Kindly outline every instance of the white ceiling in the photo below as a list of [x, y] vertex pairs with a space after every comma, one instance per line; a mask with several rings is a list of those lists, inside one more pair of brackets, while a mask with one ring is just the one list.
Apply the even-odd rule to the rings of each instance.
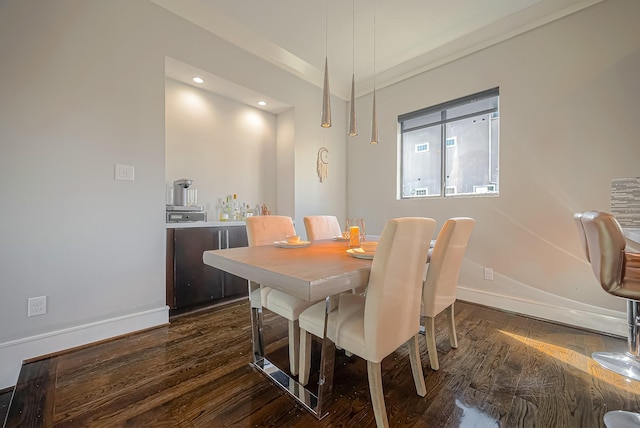
[[603, 0], [386, 0], [315, 0], [150, 0], [155, 3], [232, 43], [322, 88], [325, 53], [328, 58], [331, 92], [345, 100], [349, 99], [352, 69], [355, 73], [357, 95], [368, 93], [373, 89], [374, 57], [375, 53], [375, 86], [380, 88], [449, 62], [570, 14]]

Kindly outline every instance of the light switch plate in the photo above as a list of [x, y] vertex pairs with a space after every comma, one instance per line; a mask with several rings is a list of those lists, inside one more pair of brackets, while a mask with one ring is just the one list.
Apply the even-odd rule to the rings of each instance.
[[115, 164], [115, 179], [118, 180], [134, 181], [134, 166], [127, 165], [123, 165]]

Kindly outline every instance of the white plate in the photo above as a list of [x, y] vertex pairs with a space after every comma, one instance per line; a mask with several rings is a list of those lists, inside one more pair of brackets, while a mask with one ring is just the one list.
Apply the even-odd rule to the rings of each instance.
[[435, 246], [436, 240], [431, 240], [430, 243], [430, 248], [433, 248]]
[[336, 241], [346, 241], [347, 239], [342, 236], [333, 236], [332, 239]]
[[358, 258], [365, 259], [369, 259], [369, 260], [374, 258], [375, 252], [366, 252], [360, 248], [355, 248], [357, 249], [348, 249], [346, 250], [347, 254], [353, 257]]
[[302, 241], [302, 240], [297, 243], [289, 243], [285, 240], [286, 241], [278, 241], [274, 242], [275, 247], [286, 248], [300, 248], [308, 246], [311, 242], [309, 241]]

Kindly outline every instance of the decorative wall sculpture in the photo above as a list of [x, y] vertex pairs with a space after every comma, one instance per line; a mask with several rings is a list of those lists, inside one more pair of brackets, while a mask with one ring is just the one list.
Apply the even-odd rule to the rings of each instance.
[[328, 175], [328, 150], [326, 147], [322, 147], [318, 150], [317, 161], [317, 172], [319, 179], [321, 183], [325, 181]]

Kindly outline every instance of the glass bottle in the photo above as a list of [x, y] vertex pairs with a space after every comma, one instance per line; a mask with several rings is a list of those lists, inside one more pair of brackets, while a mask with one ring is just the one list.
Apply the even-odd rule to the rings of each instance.
[[220, 213], [220, 221], [229, 221], [228, 208], [227, 204], [224, 200], [222, 203], [222, 207]]

